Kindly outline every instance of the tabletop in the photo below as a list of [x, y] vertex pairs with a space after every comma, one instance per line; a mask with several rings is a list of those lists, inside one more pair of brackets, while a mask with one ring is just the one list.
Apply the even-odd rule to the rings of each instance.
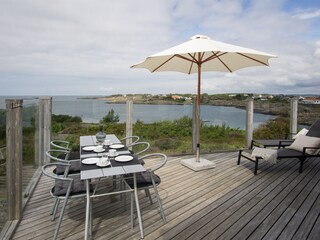
[[[99, 167], [94, 164], [89, 164], [91, 165], [81, 163], [81, 167], [80, 178], [83, 180], [104, 177], [119, 175], [134, 173], [141, 172], [145, 171], [145, 168], [140, 164], [139, 160], [135, 157], [132, 154], [126, 147], [117, 150], [117, 155], [130, 155], [134, 157], [133, 160], [126, 162], [119, 162], [114, 159], [110, 159], [110, 165], [106, 167]], [[108, 146], [104, 146], [105, 152], [101, 153], [96, 153], [92, 151], [83, 151], [83, 147], [96, 145], [96, 140], [95, 136], [80, 136], [80, 145], [81, 151], [80, 156], [81, 160], [91, 157], [98, 157], [102, 155], [107, 153], [109, 149]], [[105, 137], [113, 144], [121, 143], [119, 139], [113, 134], [109, 134]]]

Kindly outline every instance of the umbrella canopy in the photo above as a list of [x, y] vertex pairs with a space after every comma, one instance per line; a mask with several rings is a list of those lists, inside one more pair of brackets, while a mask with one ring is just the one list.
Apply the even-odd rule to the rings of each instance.
[[145, 59], [144, 61], [132, 66], [134, 68], [147, 68], [150, 72], [171, 71], [181, 72], [187, 74], [198, 73], [197, 107], [196, 132], [197, 154], [196, 161], [200, 162], [200, 101], [201, 71], [209, 71], [232, 72], [242, 68], [254, 66], [269, 66], [268, 60], [271, 58], [276, 56], [271, 54], [237, 46], [212, 40], [209, 37], [201, 35], [195, 35], [188, 41], [176, 46], [150, 56]]
[[232, 72], [242, 68], [254, 66], [268, 66], [268, 60], [271, 58], [277, 56], [254, 50], [212, 40], [208, 37], [200, 35], [194, 36], [188, 41], [176, 46], [150, 56], [146, 58], [143, 62], [133, 65], [134, 68], [146, 68], [152, 72], [163, 71], [175, 71], [189, 74], [198, 72], [198, 66], [201, 65], [201, 71], [211, 71]]

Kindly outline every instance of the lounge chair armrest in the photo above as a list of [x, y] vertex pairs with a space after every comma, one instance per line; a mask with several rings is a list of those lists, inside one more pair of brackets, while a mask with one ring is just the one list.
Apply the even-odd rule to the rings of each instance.
[[315, 153], [314, 154], [310, 154], [306, 152], [307, 150], [312, 149], [316, 150], [316, 149], [320, 150], [320, 146], [316, 147], [303, 147], [303, 155], [311, 156], [315, 156], [319, 155], [320, 151], [315, 151]]
[[295, 141], [293, 139], [289, 139], [287, 140], [280, 140], [279, 143], [278, 149], [279, 147], [279, 149], [286, 146], [286, 145], [283, 144], [286, 143], [292, 143]]
[[249, 149], [253, 149], [254, 145], [256, 147], [261, 147], [261, 144], [258, 142], [254, 140], [251, 141], [251, 147], [250, 145]]

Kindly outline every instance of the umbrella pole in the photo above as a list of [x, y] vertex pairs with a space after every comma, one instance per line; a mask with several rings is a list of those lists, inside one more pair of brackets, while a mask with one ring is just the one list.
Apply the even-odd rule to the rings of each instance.
[[201, 86], [201, 69], [200, 56], [200, 52], [199, 54], [198, 71], [198, 81], [197, 98], [197, 103], [196, 120], [196, 162], [200, 162], [200, 125], [201, 127], [200, 120], [200, 98], [201, 94], [200, 90]]

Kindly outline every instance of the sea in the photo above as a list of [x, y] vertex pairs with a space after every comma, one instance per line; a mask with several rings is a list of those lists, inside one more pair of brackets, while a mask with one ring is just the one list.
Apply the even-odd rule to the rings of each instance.
[[[72, 116], [77, 116], [81, 117], [83, 122], [90, 123], [98, 123], [112, 108], [116, 114], [118, 114], [121, 122], [125, 122], [126, 116], [126, 104], [119, 104], [107, 102], [96, 98], [99, 96], [52, 96], [52, 113], [57, 115], [60, 114], [66, 114]], [[185, 116], [192, 117], [193, 105], [160, 105], [138, 104], [133, 104], [133, 122], [139, 120], [145, 123], [151, 123], [161, 121], [178, 119]], [[201, 105], [200, 112], [201, 118], [204, 124], [215, 125], [226, 125], [232, 128], [245, 129], [246, 123], [246, 110], [232, 107]], [[37, 96], [0, 96], [0, 109], [5, 109], [5, 99], [22, 99], [25, 107], [35, 105], [38, 101]], [[255, 128], [271, 119], [275, 119], [277, 116], [265, 114], [254, 113], [254, 128]]]

